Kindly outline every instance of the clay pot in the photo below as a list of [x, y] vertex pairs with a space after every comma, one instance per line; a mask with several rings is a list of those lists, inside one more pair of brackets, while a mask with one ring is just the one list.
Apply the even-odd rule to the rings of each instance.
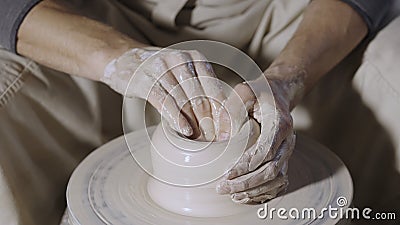
[[218, 195], [215, 190], [216, 185], [221, 178], [237, 161], [246, 149], [255, 144], [260, 132], [259, 125], [253, 120], [249, 120], [243, 126], [239, 132], [229, 140], [218, 142], [204, 142], [191, 140], [181, 136], [167, 126], [160, 124], [156, 129], [152, 137], [151, 154], [154, 178], [149, 179], [148, 186], [148, 192], [153, 201], [165, 209], [178, 214], [199, 217], [215, 217], [231, 215], [239, 213], [247, 208], [240, 205], [233, 203], [228, 195]]

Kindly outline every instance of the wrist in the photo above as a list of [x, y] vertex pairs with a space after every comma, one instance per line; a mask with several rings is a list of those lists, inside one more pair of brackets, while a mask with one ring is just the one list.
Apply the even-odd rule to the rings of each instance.
[[[103, 60], [106, 62], [106, 66], [104, 67], [103, 72], [99, 80], [105, 83], [110, 85], [113, 79], [112, 77], [118, 76], [118, 74], [133, 74], [138, 67], [147, 59], [152, 55], [161, 50], [161, 48], [151, 46], [149, 47], [140, 47], [128, 48], [124, 48], [118, 49], [116, 56], [110, 58], [112, 59]], [[114, 54], [109, 54], [112, 55]]]
[[267, 69], [264, 74], [268, 81], [270, 85], [271, 89], [275, 96], [275, 98], [278, 92], [281, 99], [287, 103], [288, 110], [292, 110], [298, 103], [303, 98], [305, 91], [305, 84], [306, 70], [299, 66], [287, 65], [273, 65]]
[[95, 75], [94, 79], [98, 81], [104, 76], [104, 71], [107, 65], [113, 60], [118, 58], [125, 53], [133, 48], [137, 48], [146, 47], [146, 45], [135, 41], [124, 36], [115, 38], [106, 38], [100, 41], [93, 46], [93, 50], [87, 58], [89, 59], [88, 63], [88, 67]]

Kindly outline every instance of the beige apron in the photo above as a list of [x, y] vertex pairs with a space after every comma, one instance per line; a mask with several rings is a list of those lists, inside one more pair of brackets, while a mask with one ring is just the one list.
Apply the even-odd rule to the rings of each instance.
[[[17, 224], [32, 225], [57, 224], [65, 206], [65, 185], [72, 170], [86, 154], [112, 137], [121, 134], [121, 98], [106, 87], [97, 83], [63, 74], [38, 65], [31, 61], [0, 49], [0, 220], [2, 224]], [[189, 5], [193, 1], [171, 0], [143, 0], [139, 1], [127, 0], [114, 1], [100, 0], [74, 0], [77, 7], [90, 16], [109, 24], [138, 40], [160, 46], [165, 46], [185, 40], [198, 39], [208, 39], [220, 41], [233, 45], [245, 51], [255, 59], [263, 69], [272, 61], [288, 41], [300, 21], [302, 12], [308, 1], [304, 0], [199, 0]], [[304, 102], [312, 124], [308, 129], [308, 133], [330, 147], [341, 156], [350, 169], [356, 186], [355, 204], [364, 204], [385, 205], [384, 199], [399, 199], [399, 193], [394, 190], [399, 183], [391, 178], [398, 176], [398, 172], [394, 169], [394, 160], [399, 148], [393, 145], [393, 136], [389, 137], [383, 129], [394, 135], [399, 134], [400, 124], [395, 125], [391, 124], [391, 117], [369, 110], [369, 116], [365, 117], [366, 107], [357, 93], [352, 89], [350, 80], [356, 69], [357, 64], [349, 63], [354, 66], [342, 65], [344, 75], [339, 77], [331, 75]], [[143, 102], [133, 98], [125, 109], [131, 117], [127, 118], [129, 130], [140, 129], [143, 125]], [[363, 81], [363, 73], [370, 73], [368, 67], [361, 67], [354, 80], [361, 92], [381, 90], [373, 81]], [[386, 91], [380, 91], [379, 95], [387, 100], [385, 107], [390, 104], [393, 97], [387, 97]], [[355, 145], [348, 145], [349, 139], [366, 144], [361, 147]], [[381, 106], [370, 99], [371, 108], [379, 111]], [[358, 111], [343, 106], [353, 106], [358, 104]], [[371, 49], [370, 61], [374, 61], [376, 57]], [[376, 184], [382, 184], [387, 189], [375, 188]], [[400, 31], [399, 23], [390, 29]], [[347, 98], [348, 91], [356, 96], [351, 99]], [[333, 126], [341, 120], [346, 126]], [[391, 130], [385, 127], [385, 123], [394, 126]], [[364, 138], [364, 127], [369, 127], [368, 132]], [[399, 92], [400, 87], [397, 83], [393, 88]], [[351, 127], [355, 122], [364, 126]], [[369, 167], [359, 166], [369, 161]], [[364, 196], [371, 191], [377, 195]], [[385, 194], [385, 198], [381, 197], [377, 191]], [[387, 157], [392, 164], [385, 164]], [[386, 154], [387, 149], [391, 150], [391, 155]], [[400, 110], [397, 105], [396, 111], [398, 116]], [[352, 114], [363, 114], [362, 118]], [[383, 72], [393, 74], [392, 70]], [[389, 77], [398, 81], [398, 77]], [[396, 53], [399, 58], [400, 49]], [[384, 175], [376, 169], [384, 171]], [[352, 133], [354, 129], [359, 133]]]

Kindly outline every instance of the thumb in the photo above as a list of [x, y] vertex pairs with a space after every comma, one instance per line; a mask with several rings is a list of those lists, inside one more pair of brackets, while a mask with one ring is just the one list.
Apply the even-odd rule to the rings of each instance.
[[237, 133], [248, 117], [248, 111], [253, 108], [256, 98], [254, 94], [248, 85], [244, 83], [240, 83], [233, 89], [229, 96], [224, 102], [223, 108], [220, 113], [219, 120], [218, 119], [219, 124], [217, 132], [217, 140], [220, 141], [226, 140]]

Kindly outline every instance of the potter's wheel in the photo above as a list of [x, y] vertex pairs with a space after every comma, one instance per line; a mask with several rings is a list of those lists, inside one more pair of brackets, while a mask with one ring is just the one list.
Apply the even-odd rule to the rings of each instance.
[[[147, 191], [147, 185], [148, 179], [153, 179], [136, 163], [128, 149], [124, 137], [120, 137], [101, 147], [89, 155], [75, 170], [70, 180], [67, 191], [69, 222], [72, 225], [110, 224], [117, 225], [139, 224], [188, 225], [229, 224], [254, 224], [334, 224], [340, 219], [329, 219], [327, 215], [320, 219], [283, 220], [276, 217], [271, 221], [268, 217], [263, 221], [257, 217], [257, 210], [265, 205], [242, 205], [247, 208], [244, 213], [231, 216], [211, 218], [203, 218], [184, 216], [170, 212], [162, 208], [152, 201]], [[286, 193], [268, 203], [268, 207], [283, 208], [288, 210], [295, 207], [300, 211], [304, 208], [314, 207], [317, 212], [326, 207], [338, 207], [337, 202], [338, 197], [345, 197], [349, 203], [345, 207], [351, 202], [353, 192], [351, 178], [348, 171], [342, 162], [329, 150], [315, 142], [303, 136], [299, 135], [297, 139], [296, 147], [289, 164], [289, 178], [290, 184]], [[149, 154], [150, 143], [146, 131], [142, 130], [125, 135], [131, 146], [131, 150], [136, 151], [140, 154]], [[148, 129], [150, 135], [154, 131], [154, 127]]]

